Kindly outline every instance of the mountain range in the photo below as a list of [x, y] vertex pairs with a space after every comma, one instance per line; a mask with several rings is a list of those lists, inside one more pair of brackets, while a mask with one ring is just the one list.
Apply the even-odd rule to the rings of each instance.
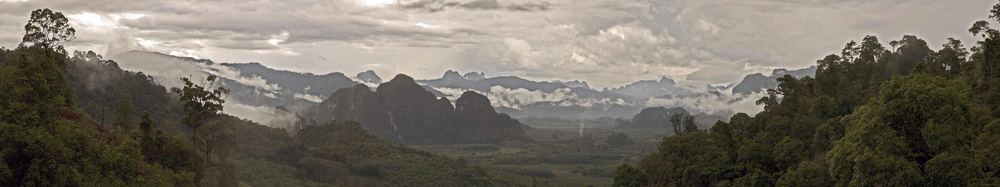
[[[759, 73], [748, 75], [737, 84], [699, 89], [682, 85], [667, 77], [662, 77], [658, 80], [642, 80], [616, 87], [599, 89], [591, 88], [587, 82], [578, 80], [560, 81], [536, 81], [514, 76], [502, 76], [490, 77], [483, 73], [475, 72], [460, 73], [452, 70], [446, 71], [440, 78], [413, 80], [418, 86], [435, 97], [444, 98], [452, 104], [467, 92], [471, 91], [486, 97], [496, 111], [508, 114], [514, 118], [534, 117], [539, 118], [586, 119], [603, 118], [628, 118], [648, 107], [682, 107], [694, 114], [703, 114], [719, 116], [727, 116], [737, 112], [753, 113], [760, 110], [753, 102], [761, 91], [776, 87], [776, 78], [787, 74], [798, 77], [815, 75], [815, 67], [793, 70], [777, 69], [767, 76]], [[337, 72], [320, 75], [275, 69], [258, 63], [217, 63], [212, 60], [173, 56], [155, 52], [131, 51], [113, 57], [123, 69], [144, 72], [153, 77], [154, 81], [166, 87], [176, 87], [180, 84], [179, 77], [192, 77], [196, 79], [210, 75], [220, 76], [220, 84], [232, 90], [225, 112], [235, 116], [247, 119], [271, 126], [301, 119], [300, 114], [334, 96], [335, 91], [346, 88], [359, 89], [356, 85], [362, 84], [374, 92], [384, 80], [374, 71], [369, 70], [350, 76]], [[738, 104], [746, 105], [741, 107], [730, 107]]]
[[732, 89], [732, 94], [742, 94], [747, 95], [752, 93], [765, 91], [768, 89], [776, 88], [778, 84], [777, 79], [786, 75], [790, 75], [797, 78], [802, 78], [807, 76], [811, 77], [815, 77], [815, 73], [817, 68], [815, 65], [810, 67], [796, 70], [776, 69], [772, 71], [771, 75], [767, 76], [760, 73], [756, 73], [745, 76], [741, 82], [735, 85]]
[[389, 81], [379, 85], [375, 91], [363, 84], [359, 84], [354, 87], [340, 89], [323, 102], [303, 112], [305, 118], [303, 126], [312, 126], [333, 121], [357, 121], [370, 133], [388, 140], [409, 144], [491, 143], [523, 139], [524, 132], [520, 123], [507, 115], [496, 112], [486, 97], [475, 92], [469, 91], [462, 94], [455, 102], [454, 107], [451, 101], [443, 97], [439, 98], [419, 85], [409, 76], [400, 74]]

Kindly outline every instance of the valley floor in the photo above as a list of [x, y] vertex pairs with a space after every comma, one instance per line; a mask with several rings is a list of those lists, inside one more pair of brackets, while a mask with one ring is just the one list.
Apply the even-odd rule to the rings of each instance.
[[[590, 127], [581, 129], [579, 123], [562, 120], [523, 120], [527, 126], [526, 134], [530, 140], [525, 142], [494, 144], [415, 145], [410, 147], [465, 160], [471, 164], [499, 171], [504, 171], [518, 175], [522, 175], [531, 180], [526, 182], [547, 186], [610, 186], [613, 181], [614, 173], [617, 167], [624, 163], [635, 164], [642, 158], [656, 151], [657, 146], [664, 136], [668, 135], [667, 129], [615, 129], [613, 125], [607, 123], [588, 121]], [[619, 146], [607, 144], [606, 138], [613, 133], [625, 133], [633, 143]]]

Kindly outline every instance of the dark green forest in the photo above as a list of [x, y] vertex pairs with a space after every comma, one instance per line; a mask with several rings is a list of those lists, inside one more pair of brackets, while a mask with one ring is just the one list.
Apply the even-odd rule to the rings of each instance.
[[409, 148], [374, 137], [366, 132], [356, 123], [344, 122], [310, 126], [294, 137], [282, 129], [271, 128], [221, 113], [228, 90], [215, 84], [215, 76], [202, 81], [178, 76], [186, 84], [181, 88], [165, 88], [154, 83], [151, 77], [140, 72], [124, 71], [114, 62], [92, 52], [67, 52], [62, 45], [75, 39], [75, 31], [62, 13], [46, 9], [33, 11], [26, 27], [22, 44], [12, 49], [0, 48], [0, 103], [0, 186], [510, 186], [527, 185], [513, 182], [524, 180], [476, 167], [461, 161]]
[[989, 13], [990, 21], [977, 21], [968, 31], [979, 39], [968, 48], [960, 41], [951, 38], [937, 50], [931, 49], [925, 41], [915, 36], [906, 35], [885, 45], [875, 36], [865, 36], [859, 42], [851, 41], [839, 52], [818, 60], [816, 76], [797, 79], [787, 75], [781, 78], [777, 89], [768, 90], [768, 96], [756, 101], [766, 109], [752, 117], [742, 113], [732, 116], [728, 122], [718, 122], [707, 131], [687, 128], [677, 135], [664, 138], [657, 152], [645, 158], [636, 166], [623, 165], [618, 167], [615, 186], [995, 186], [1000, 185], [1000, 58], [1000, 33], [988, 24], [1000, 22], [1000, 4], [996, 4]]

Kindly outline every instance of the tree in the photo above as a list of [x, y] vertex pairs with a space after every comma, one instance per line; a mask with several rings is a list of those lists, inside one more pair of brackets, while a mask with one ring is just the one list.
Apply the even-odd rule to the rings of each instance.
[[658, 151], [641, 161], [639, 165], [640, 170], [648, 174], [647, 181], [650, 186], [711, 186], [719, 181], [723, 174], [728, 172], [728, 167], [724, 166], [727, 160], [727, 153], [719, 147], [709, 134], [702, 131], [694, 131], [692, 132], [673, 136], [665, 137], [663, 142], [659, 146]]
[[[972, 47], [973, 54], [971, 60], [976, 62], [978, 70], [971, 72], [974, 94], [978, 99], [983, 101], [988, 106], [990, 106], [993, 111], [994, 116], [1000, 116], [1000, 31], [989, 27], [989, 21], [978, 21], [968, 30], [974, 35], [983, 37], [982, 41], [977, 42], [976, 46]], [[1000, 16], [996, 13], [1000, 11], [1000, 6], [994, 6], [991, 12], [990, 18], [994, 19], [994, 21], [1000, 21]]]
[[[202, 159], [207, 163], [211, 165], [212, 161], [212, 155], [215, 151], [216, 142], [229, 139], [228, 134], [221, 124], [214, 124], [206, 125], [210, 120], [218, 117], [223, 108], [224, 99], [224, 95], [229, 93], [229, 90], [221, 87], [213, 89], [207, 88], [214, 85], [217, 77], [213, 76], [206, 77], [207, 84], [205, 86], [193, 83], [189, 78], [180, 78], [184, 83], [184, 88], [172, 88], [171, 91], [179, 95], [186, 114], [182, 121], [187, 126], [191, 129], [192, 134], [191, 137], [192, 141], [201, 152]], [[200, 169], [196, 174], [196, 182], [201, 183], [204, 176], [204, 170]], [[199, 133], [199, 129], [204, 129], [205, 132]]]
[[[890, 47], [887, 51], [875, 36], [866, 36], [861, 40], [848, 42], [839, 53], [819, 60], [815, 79], [787, 77], [778, 78], [779, 86], [757, 102], [766, 108], [754, 117], [744, 114], [736, 114], [728, 122], [720, 122], [710, 129], [711, 141], [697, 143], [699, 132], [681, 134], [664, 139], [657, 152], [644, 159], [639, 169], [647, 173], [650, 184], [657, 186], [711, 186], [715, 185], [756, 186], [995, 186], [1000, 184], [1000, 109], [1000, 31], [989, 27], [992, 21], [1000, 21], [1000, 4], [995, 4], [990, 13], [991, 21], [977, 21], [968, 31], [982, 39], [966, 51], [961, 41], [951, 38], [937, 52], [928, 48], [926, 42], [914, 36], [903, 36], [901, 40], [889, 42]], [[719, 162], [695, 156], [709, 157], [716, 150], [729, 159]], [[682, 128], [674, 127], [675, 132], [683, 132]], [[681, 122], [681, 118], [672, 118], [676, 122]]]
[[[64, 107], [74, 107], [73, 94], [66, 82], [66, 56], [62, 50], [62, 43], [73, 39], [74, 33], [67, 30], [73, 30], [61, 13], [46, 9], [34, 10], [32, 16], [25, 28], [26, 35], [24, 37], [28, 45], [22, 43], [22, 47], [5, 55], [9, 61], [5, 62], [5, 68], [0, 68], [0, 90], [5, 91], [0, 97], [0, 120], [13, 124], [31, 123], [33, 125], [51, 124], [57, 109]], [[45, 36], [58, 36], [60, 42], [46, 42]], [[31, 45], [39, 42], [44, 45]]]
[[74, 39], [75, 39], [75, 29], [70, 26], [69, 21], [61, 12], [56, 12], [46, 8], [32, 11], [30, 20], [25, 26], [25, 34], [21, 43], [20, 46], [27, 47], [37, 46], [43, 48], [52, 49], [64, 53], [66, 53], [62, 45]]
[[149, 150], [153, 143], [156, 138], [153, 133], [154, 128], [154, 124], [148, 112], [144, 112], [141, 117], [141, 120], [139, 124], [141, 133], [141, 137], [140, 144], [143, 150]]
[[685, 113], [675, 113], [671, 115], [670, 120], [671, 121], [673, 130], [675, 135], [682, 134], [689, 132], [693, 132], [699, 129], [694, 121], [694, 116], [689, 115]]
[[[0, 107], [0, 186], [191, 186], [181, 182], [185, 175], [144, 161], [135, 140], [130, 138], [108, 139], [107, 134], [94, 121], [78, 111], [74, 103], [75, 94], [68, 80], [67, 71], [70, 60], [62, 50], [61, 43], [69, 40], [71, 34], [48, 33], [60, 30], [51, 28], [54, 17], [61, 17], [60, 13], [47, 10], [36, 11], [27, 25], [26, 44], [14, 50], [1, 52], [4, 63], [0, 68]], [[37, 39], [39, 35], [64, 37], [58, 42], [46, 42]], [[68, 27], [64, 17], [59, 25]]]
[[934, 186], [965, 186], [969, 185], [970, 179], [977, 179], [983, 177], [983, 173], [979, 164], [971, 156], [966, 153], [952, 152], [948, 152], [937, 155], [927, 162], [924, 170], [927, 174], [929, 185]]
[[983, 128], [974, 143], [973, 152], [975, 159], [981, 162], [987, 174], [993, 176], [1000, 176], [1000, 120], [994, 120]]
[[823, 162], [808, 161], [802, 162], [788, 170], [785, 174], [781, 176], [777, 182], [777, 186], [786, 186], [790, 187], [794, 186], [809, 187], [819, 187], [832, 186], [833, 182], [827, 172], [827, 168], [825, 167]]
[[918, 67], [916, 71], [940, 76], [953, 77], [958, 75], [962, 70], [962, 66], [966, 59], [969, 53], [963, 46], [963, 44], [959, 40], [952, 38], [948, 38], [948, 42], [942, 45], [942, 49], [935, 53], [930, 54]]
[[674, 113], [676, 114], [672, 114], [670, 118], [671, 126], [675, 135], [682, 134], [681, 125], [682, 124], [684, 115], [679, 113]]
[[113, 130], [124, 135], [130, 133], [133, 129], [133, 112], [130, 96], [124, 95], [126, 96], [121, 97], [118, 102], [118, 106], [116, 110], [117, 113], [116, 118], [113, 124], [114, 127]]
[[[892, 56], [892, 58], [890, 66], [892, 73], [902, 75], [908, 75], [918, 63], [923, 61], [926, 58], [933, 53], [925, 41], [912, 35], [905, 35], [902, 39], [895, 41], [891, 41], [890, 45], [894, 47], [896, 51]], [[943, 67], [935, 67], [939, 68], [943, 69]]]
[[774, 147], [774, 156], [779, 168], [787, 168], [796, 165], [806, 158], [808, 151], [806, 146], [802, 142], [797, 139], [786, 136]]
[[[221, 87], [210, 89], [204, 86], [193, 83], [189, 78], [180, 78], [184, 83], [184, 88], [172, 88], [171, 91], [180, 96], [180, 100], [187, 115], [182, 119], [183, 123], [193, 130], [191, 132], [196, 132], [198, 128], [208, 120], [216, 116], [222, 111], [225, 100], [223, 99], [224, 95], [228, 94], [229, 90]], [[217, 77], [213, 75], [206, 78], [207, 86], [213, 86]]]
[[879, 95], [848, 117], [849, 124], [846, 134], [841, 140], [837, 141], [827, 157], [830, 162], [830, 173], [839, 184], [850, 185], [913, 185], [922, 184], [926, 178], [921, 171], [925, 163], [942, 153], [967, 150], [971, 143], [972, 133], [967, 110], [969, 103], [960, 91], [960, 84], [955, 84], [938, 77], [921, 75], [897, 78], [885, 83]]
[[774, 163], [773, 148], [763, 143], [752, 140], [747, 140], [749, 141], [744, 142], [737, 151], [737, 160], [739, 163], [740, 167], [765, 171], [771, 171], [776, 170], [773, 163]]
[[646, 186], [647, 182], [646, 175], [643, 171], [636, 169], [626, 164], [623, 164], [617, 168], [615, 172], [614, 183], [612, 186], [619, 187], [639, 187]]

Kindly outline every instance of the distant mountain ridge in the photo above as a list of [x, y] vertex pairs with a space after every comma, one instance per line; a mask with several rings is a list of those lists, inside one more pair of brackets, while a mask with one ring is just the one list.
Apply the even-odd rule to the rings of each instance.
[[[797, 70], [776, 69], [770, 76], [750, 75], [738, 84], [697, 89], [681, 85], [672, 79], [664, 77], [654, 80], [641, 80], [617, 87], [595, 90], [585, 81], [576, 80], [562, 81], [537, 81], [514, 76], [503, 76], [489, 77], [485, 73], [448, 70], [439, 78], [416, 81], [423, 89], [437, 97], [444, 97], [453, 103], [468, 90], [488, 97], [494, 109], [518, 118], [530, 117], [576, 119], [617, 118], [629, 118], [645, 107], [684, 107], [695, 113], [711, 111], [716, 114], [731, 113], [731, 109], [723, 106], [742, 99], [737, 97], [754, 97], [750, 94], [775, 87], [777, 76], [787, 74], [799, 76], [814, 74], [815, 68]], [[227, 107], [227, 113], [266, 124], [270, 121], [284, 121], [275, 119], [265, 119], [259, 117], [279, 115], [287, 119], [298, 119], [295, 115], [325, 100], [339, 89], [353, 87], [357, 84], [363, 84], [373, 90], [385, 81], [374, 70], [368, 70], [349, 76], [337, 72], [319, 75], [274, 69], [259, 63], [217, 63], [212, 60], [173, 56], [154, 52], [133, 51], [116, 56], [123, 69], [146, 72], [158, 83], [167, 87], [176, 87], [178, 77], [217, 75], [226, 87], [233, 89], [233, 94], [229, 96], [233, 107]]]
[[586, 82], [577, 80], [571, 81], [534, 81], [515, 76], [508, 76], [488, 77], [482, 73], [472, 72], [461, 75], [458, 71], [449, 70], [439, 79], [421, 80], [417, 82], [444, 93], [445, 97], [454, 98], [467, 91], [474, 91], [486, 96], [493, 102], [493, 106], [499, 110], [517, 117], [542, 117], [575, 118], [622, 117], [631, 115], [638, 109], [634, 106], [640, 102], [624, 95], [612, 92], [593, 90]]
[[692, 90], [680, 86], [672, 79], [663, 76], [659, 81], [653, 80], [642, 80], [616, 88], [611, 89], [610, 91], [635, 98], [636, 99], [646, 99], [652, 97], [657, 97], [667, 95], [682, 95], [693, 94]]
[[797, 78], [802, 78], [807, 76], [814, 77], [817, 68], [815, 65], [807, 68], [793, 70], [789, 70], [782, 68], [773, 70], [770, 76], [766, 76], [760, 73], [751, 74], [744, 77], [741, 82], [734, 86], [732, 92], [734, 94], [742, 94], [746, 95], [752, 93], [765, 91], [768, 89], [772, 89], [777, 88], [777, 79], [785, 75], [790, 75]]
[[[272, 186], [281, 181], [281, 186], [484, 186], [523, 185], [495, 177], [484, 169], [462, 161], [388, 142], [367, 133], [356, 123], [329, 123], [308, 127], [291, 135], [280, 129], [266, 127], [223, 114], [213, 122], [226, 124], [232, 135], [232, 154], [240, 156], [229, 157], [239, 172], [255, 175], [238, 175], [240, 184], [254, 186]], [[100, 134], [110, 134], [111, 126], [119, 115], [114, 111], [126, 103], [132, 115], [148, 112], [154, 124], [150, 127], [162, 136], [172, 137], [172, 142], [188, 138], [189, 128], [182, 124], [184, 113], [179, 97], [153, 81], [146, 73], [122, 70], [115, 61], [105, 61], [98, 58], [74, 59], [67, 62], [67, 85], [73, 90], [80, 114], [72, 112], [74, 118], [86, 123], [76, 124], [58, 132], [82, 128]], [[108, 157], [121, 164], [134, 165], [133, 155], [139, 160], [162, 159], [155, 167], [174, 169], [161, 163], [190, 162], [176, 159], [186, 153], [184, 148], [164, 147], [166, 155], [153, 155], [140, 148], [130, 150], [143, 153], [132, 153], [126, 157]], [[88, 142], [79, 135], [73, 135], [68, 143], [80, 143], [89, 147], [97, 143], [110, 140]], [[94, 151], [105, 152], [123, 147], [119, 145], [84, 150], [80, 153], [89, 154]], [[140, 186], [196, 186], [192, 183], [155, 183], [156, 185], [136, 184]], [[146, 167], [133, 167], [142, 172], [155, 172], [162, 169], [149, 170], [153, 164]], [[194, 178], [189, 170], [184, 170], [186, 178]], [[123, 136], [114, 140], [136, 141]], [[100, 171], [120, 171], [117, 167]], [[61, 166], [77, 162], [59, 162]], [[372, 170], [380, 171], [378, 175], [371, 175]], [[191, 161], [201, 158], [194, 154]], [[169, 180], [185, 179], [172, 176]], [[195, 63], [215, 63], [208, 60]], [[129, 176], [140, 177], [156, 173]], [[416, 168], [403, 171], [397, 168]], [[111, 175], [95, 172], [99, 176]], [[95, 184], [102, 184], [109, 181], [100, 181]], [[431, 177], [438, 180], [424, 180]], [[4, 57], [0, 56], [0, 62], [4, 61]], [[92, 159], [83, 161], [92, 163]], [[78, 160], [90, 158], [82, 157]]]
[[217, 63], [211, 60], [174, 56], [155, 52], [137, 51], [131, 51], [113, 57], [122, 69], [133, 71], [140, 71], [152, 77], [155, 82], [168, 88], [180, 86], [179, 77], [190, 77], [194, 80], [202, 80], [211, 74], [219, 77], [219, 84], [231, 90], [227, 98], [226, 113], [270, 126], [285, 128], [287, 121], [296, 119], [295, 114], [307, 108], [320, 102], [338, 89], [350, 87], [359, 83], [340, 73], [331, 73], [323, 75], [308, 74], [270, 68], [259, 63]]
[[495, 111], [486, 97], [475, 92], [465, 92], [456, 101], [454, 107], [450, 100], [443, 97], [439, 98], [418, 84], [411, 77], [400, 74], [389, 81], [379, 85], [375, 91], [362, 84], [349, 88], [340, 89], [323, 102], [303, 113], [305, 126], [326, 123], [330, 121], [358, 121], [364, 129], [377, 136], [396, 142], [408, 144], [492, 143], [522, 139], [524, 134], [521, 124], [509, 116]]

